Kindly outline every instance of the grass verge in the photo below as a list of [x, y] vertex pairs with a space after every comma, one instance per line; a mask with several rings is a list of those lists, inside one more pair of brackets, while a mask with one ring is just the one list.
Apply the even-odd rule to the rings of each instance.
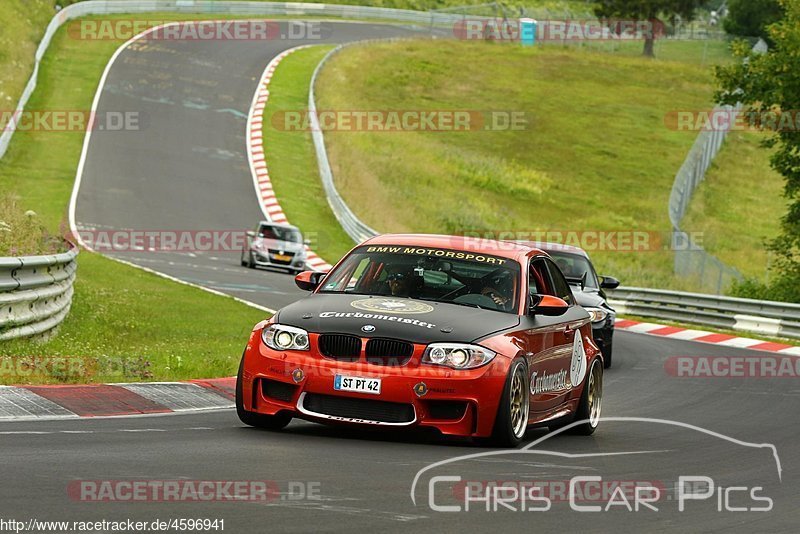
[[735, 267], [746, 276], [765, 281], [769, 264], [769, 255], [764, 246], [766, 240], [776, 237], [780, 231], [780, 219], [787, 211], [787, 201], [782, 195], [784, 179], [769, 166], [770, 151], [759, 145], [765, 134], [750, 132], [735, 132], [727, 137], [722, 149], [714, 161], [703, 182], [695, 192], [682, 225], [686, 231], [702, 232], [704, 248], [726, 264]]
[[[501, 231], [647, 232], [660, 237], [670, 230], [666, 207], [673, 179], [696, 135], [665, 128], [664, 117], [671, 110], [708, 108], [713, 91], [711, 69], [680, 61], [657, 61], [574, 48], [544, 47], [531, 49], [483, 43], [413, 41], [349, 48], [335, 57], [321, 73], [317, 107], [322, 110], [522, 110], [530, 120], [524, 130], [421, 132], [330, 131], [325, 135], [339, 189], [356, 213], [377, 230], [458, 233], [476, 231], [491, 235]], [[590, 250], [601, 272], [621, 277], [623, 284], [694, 289], [688, 282], [675, 279], [672, 272], [672, 253], [659, 244], [645, 251]]]
[[[3, 0], [0, 4], [0, 65], [3, 74], [0, 80], [0, 110], [13, 111], [32, 72], [35, 51], [49, 21], [55, 14], [56, 0]], [[3, 115], [0, 119], [0, 132], [4, 126], [8, 117]]]
[[[79, 267], [72, 312], [56, 337], [47, 341], [23, 340], [4, 343], [0, 346], [0, 383], [41, 383], [136, 380], [165, 380], [230, 376], [234, 373], [251, 326], [264, 317], [264, 313], [233, 300], [176, 283], [94, 254], [79, 254]], [[0, 162], [0, 190], [11, 192], [20, 208], [35, 210], [47, 228], [54, 232], [65, 228], [66, 212], [84, 137], [82, 132], [37, 131], [16, 133], [8, 152]], [[27, 109], [34, 110], [89, 110], [103, 68], [120, 43], [115, 41], [84, 41], [70, 38], [64, 27], [58, 33], [42, 63], [39, 84]], [[53, 371], [31, 372], [26, 362], [45, 362], [35, 368], [48, 368], [47, 362], [62, 362], [65, 356], [89, 364], [85, 367], [77, 366], [75, 372], [65, 372], [60, 364]], [[161, 20], [199, 17], [152, 14], [151, 20]]]

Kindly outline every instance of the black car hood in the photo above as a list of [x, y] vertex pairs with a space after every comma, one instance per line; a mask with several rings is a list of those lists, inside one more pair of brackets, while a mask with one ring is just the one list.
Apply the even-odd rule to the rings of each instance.
[[577, 304], [583, 307], [609, 307], [604, 299], [597, 290], [588, 288], [581, 289], [579, 285], [570, 285]]
[[[516, 327], [521, 322], [516, 314], [475, 308], [459, 305], [404, 298], [343, 294], [329, 294], [319, 293], [300, 300], [280, 310], [275, 322], [302, 328], [310, 332], [351, 334], [363, 337], [384, 337], [404, 340], [416, 343], [445, 342], [470, 342], [497, 332]], [[370, 324], [374, 329], [363, 329]]]

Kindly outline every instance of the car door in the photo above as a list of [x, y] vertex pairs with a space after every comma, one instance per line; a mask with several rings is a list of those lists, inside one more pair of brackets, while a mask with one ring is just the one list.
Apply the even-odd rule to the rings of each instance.
[[[540, 314], [527, 314], [524, 319], [530, 378], [531, 402], [531, 411], [534, 419], [545, 418], [567, 400], [570, 392], [569, 375], [572, 346], [572, 337], [567, 328], [571, 314], [568, 310], [563, 316], [547, 316]], [[565, 280], [553, 280], [548, 264], [551, 261], [544, 256], [537, 256], [530, 259], [528, 273], [528, 294], [532, 296], [541, 295], [557, 296], [564, 299], [570, 306], [570, 311], [574, 306], [574, 299]]]
[[569, 360], [564, 364], [567, 366], [571, 391], [576, 391], [581, 384], [586, 373], [585, 344], [591, 337], [591, 325], [585, 311], [578, 304], [567, 281], [556, 264], [548, 258], [546, 262], [557, 295], [570, 304], [570, 310], [562, 317], [565, 337], [564, 342], [569, 345], [571, 350], [565, 357]]

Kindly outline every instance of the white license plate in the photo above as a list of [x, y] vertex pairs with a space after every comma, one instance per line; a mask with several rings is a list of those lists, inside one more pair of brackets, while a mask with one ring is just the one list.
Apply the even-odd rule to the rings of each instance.
[[375, 378], [368, 378], [340, 375], [336, 374], [334, 381], [334, 390], [347, 391], [371, 394], [379, 395], [381, 390], [381, 379]]

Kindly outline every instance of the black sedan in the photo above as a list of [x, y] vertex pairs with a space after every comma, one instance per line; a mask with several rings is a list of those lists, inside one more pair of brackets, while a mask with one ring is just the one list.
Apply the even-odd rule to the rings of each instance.
[[592, 319], [592, 329], [594, 341], [601, 349], [604, 359], [604, 368], [611, 367], [612, 357], [613, 337], [616, 312], [608, 303], [604, 289], [613, 289], [619, 286], [620, 282], [615, 278], [608, 276], [598, 276], [594, 267], [585, 251], [578, 247], [546, 242], [530, 242], [528, 244], [546, 252], [551, 256], [569, 282], [577, 303], [588, 311]]

